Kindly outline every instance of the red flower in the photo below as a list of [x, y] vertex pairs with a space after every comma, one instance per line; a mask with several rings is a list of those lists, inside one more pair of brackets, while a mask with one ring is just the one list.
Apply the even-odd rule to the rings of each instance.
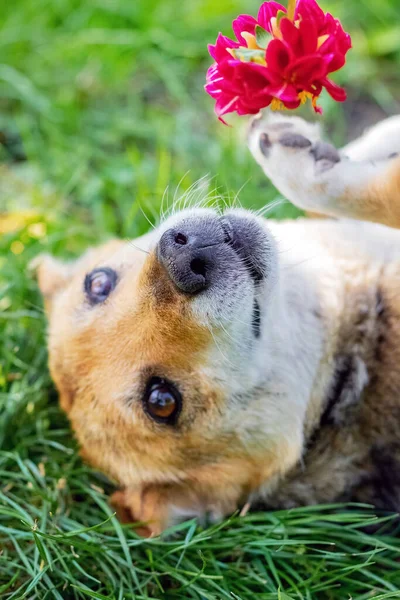
[[341, 68], [345, 63], [345, 56], [351, 45], [351, 38], [343, 29], [339, 21], [328, 13], [324, 13], [315, 0], [289, 0], [288, 10], [274, 1], [264, 2], [260, 7], [257, 18], [247, 15], [241, 15], [232, 23], [236, 41], [219, 34], [215, 45], [209, 45], [209, 52], [216, 62], [208, 69], [205, 89], [216, 101], [215, 111], [220, 119], [225, 114], [235, 111], [239, 114], [255, 114], [265, 107], [294, 109], [310, 98], [316, 111], [322, 111], [315, 103], [324, 87], [336, 101], [344, 101], [346, 97], [345, 91], [327, 78], [329, 74]]

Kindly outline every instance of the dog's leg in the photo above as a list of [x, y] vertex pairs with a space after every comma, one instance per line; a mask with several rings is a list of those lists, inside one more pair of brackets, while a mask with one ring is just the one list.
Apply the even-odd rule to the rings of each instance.
[[296, 205], [306, 210], [333, 216], [346, 217], [383, 223], [393, 227], [400, 227], [400, 116], [381, 122], [363, 137], [339, 151], [331, 145], [321, 140], [319, 127], [296, 117], [281, 118], [268, 120], [258, 119], [254, 120], [249, 131], [249, 145], [251, 152], [266, 174], [283, 195]]
[[374, 161], [386, 159], [390, 153], [395, 154], [400, 152], [400, 116], [395, 116], [383, 120], [376, 125], [369, 129], [360, 137], [346, 145], [340, 152], [352, 160], [357, 161]]

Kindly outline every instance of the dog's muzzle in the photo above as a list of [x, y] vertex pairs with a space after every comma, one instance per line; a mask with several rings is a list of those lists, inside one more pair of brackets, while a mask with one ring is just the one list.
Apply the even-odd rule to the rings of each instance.
[[255, 281], [260, 281], [264, 274], [261, 258], [265, 240], [259, 224], [255, 220], [232, 214], [221, 217], [217, 216], [210, 216], [200, 219], [195, 217], [184, 219], [181, 224], [169, 229], [163, 233], [157, 247], [158, 258], [165, 268], [176, 287], [181, 291], [188, 294], [196, 294], [206, 289], [215, 283], [223, 281], [226, 272], [235, 268], [245, 267]]

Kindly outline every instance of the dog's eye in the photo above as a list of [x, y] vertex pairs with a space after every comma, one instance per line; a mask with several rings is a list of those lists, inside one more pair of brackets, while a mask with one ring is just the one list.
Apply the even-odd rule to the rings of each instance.
[[87, 296], [92, 303], [100, 303], [104, 301], [115, 287], [117, 280], [117, 276], [114, 270], [107, 268], [99, 268], [86, 275], [84, 286], [85, 291]]
[[144, 397], [144, 407], [145, 411], [151, 418], [160, 423], [165, 423], [171, 425], [175, 423], [180, 412], [182, 404], [182, 399], [180, 393], [173, 384], [164, 379], [154, 377], [149, 381]]

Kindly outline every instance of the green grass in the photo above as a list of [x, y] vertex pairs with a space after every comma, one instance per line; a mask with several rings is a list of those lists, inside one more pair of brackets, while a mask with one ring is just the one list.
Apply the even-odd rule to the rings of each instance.
[[[143, 540], [117, 522], [106, 502], [111, 485], [81, 462], [67, 421], [60, 412], [46, 366], [45, 323], [36, 284], [26, 269], [30, 259], [43, 250], [70, 257], [112, 235], [135, 236], [149, 228], [147, 218], [156, 221], [164, 191], [168, 187], [170, 200], [207, 173], [220, 196], [233, 198], [239, 190], [242, 204], [252, 209], [261, 207], [277, 197], [240, 140], [241, 121], [232, 118], [233, 128], [222, 127], [212, 114], [212, 102], [202, 90], [208, 59], [206, 47], [220, 29], [228, 34], [232, 18], [240, 12], [255, 12], [258, 4], [252, 0], [192, 0], [185, 2], [142, 0], [17, 0], [2, 4], [0, 18], [0, 234], [0, 353], [0, 597], [5, 599], [164, 598], [226, 599], [377, 599], [400, 597], [400, 542], [385, 522], [379, 523], [368, 508], [323, 507], [235, 517], [212, 529], [200, 530], [188, 522], [164, 539]], [[397, 0], [323, 1], [353, 34], [354, 47], [345, 70], [336, 78], [349, 89], [349, 101], [342, 107], [323, 97], [324, 121], [334, 140], [339, 144], [369, 122], [399, 111], [400, 7]], [[273, 208], [273, 216], [295, 216], [298, 212], [286, 203]], [[374, 523], [374, 534], [366, 535], [365, 528]], [[4, 213], [13, 213], [6, 226]]]

